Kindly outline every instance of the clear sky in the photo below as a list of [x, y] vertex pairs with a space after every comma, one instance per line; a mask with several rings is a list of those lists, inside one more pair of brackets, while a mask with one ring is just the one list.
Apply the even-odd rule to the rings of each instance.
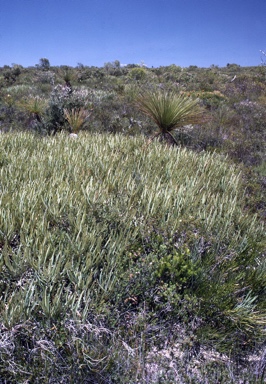
[[226, 66], [227, 63], [235, 63], [244, 66], [260, 65], [261, 59], [260, 50], [266, 50], [266, 0], [0, 0], [0, 65], [20, 64], [26, 67], [38, 64], [40, 58], [48, 58], [51, 65], [66, 65], [75, 66], [79, 63], [91, 66], [103, 66], [106, 62], [118, 60], [123, 64], [144, 62], [148, 67], [175, 64], [184, 67], [191, 65], [202, 67], [208, 67], [212, 65]]

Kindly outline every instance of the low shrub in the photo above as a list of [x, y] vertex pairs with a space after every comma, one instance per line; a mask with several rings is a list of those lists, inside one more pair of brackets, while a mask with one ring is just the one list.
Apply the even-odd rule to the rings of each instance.
[[[62, 133], [51, 137], [12, 133], [0, 136], [1, 153], [0, 172], [1, 176], [0, 233], [1, 356], [0, 377], [9, 382], [70, 382], [78, 378], [85, 383], [142, 382], [149, 380], [186, 380], [210, 375], [211, 361], [193, 372], [189, 368], [197, 358], [204, 360], [203, 350], [214, 350], [225, 354], [233, 376], [238, 379], [237, 365], [252, 366], [245, 359], [263, 346], [265, 323], [265, 233], [259, 219], [245, 211], [244, 190], [238, 168], [223, 157], [207, 153], [198, 154], [185, 149], [171, 149], [156, 142], [147, 147], [142, 137], [128, 138], [118, 135], [89, 135], [81, 132], [77, 141]], [[179, 373], [175, 379], [162, 368], [160, 378], [154, 374], [153, 367], [170, 364], [161, 359], [160, 354], [165, 348], [169, 351], [177, 349], [180, 353], [180, 364], [175, 366]], [[224, 364], [219, 365], [215, 359], [219, 371], [229, 373]], [[263, 380], [263, 364], [261, 359], [260, 376]], [[255, 378], [256, 365], [249, 374]]]

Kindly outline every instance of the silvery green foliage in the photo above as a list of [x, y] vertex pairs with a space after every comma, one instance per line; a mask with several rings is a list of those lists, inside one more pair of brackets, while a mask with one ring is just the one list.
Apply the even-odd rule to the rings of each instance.
[[91, 102], [90, 100], [91, 96], [87, 88], [82, 87], [80, 88], [74, 88], [70, 96], [70, 100], [74, 108], [85, 108], [90, 106]]
[[69, 98], [72, 91], [71, 88], [65, 85], [59, 85], [61, 84], [57, 85], [56, 85], [51, 93], [50, 97], [50, 101], [55, 103], [60, 104], [65, 103]]
[[37, 88], [31, 85], [21, 84], [17, 84], [19, 85], [16, 85], [6, 88], [6, 93], [16, 98], [26, 97], [30, 97], [31, 95], [35, 95], [37, 92]]
[[[232, 371], [231, 383], [243, 383], [234, 376], [234, 368], [244, 377], [244, 372], [234, 363], [234, 343], [251, 349], [265, 337], [260, 335], [265, 329], [265, 258], [263, 245], [265, 230], [256, 217], [245, 210], [240, 170], [221, 156], [205, 152], [200, 154], [184, 149], [172, 149], [154, 142], [145, 150], [146, 141], [142, 137], [126, 138], [121, 135], [90, 135], [81, 132], [76, 140], [62, 133], [52, 137], [40, 138], [26, 133], [0, 135], [0, 289], [0, 383], [67, 383], [71, 382], [94, 383], [169, 383], [204, 382], [230, 382], [227, 378]], [[200, 265], [190, 286], [188, 278], [183, 285], [184, 295], [178, 287], [180, 271], [187, 275], [187, 268], [192, 262]], [[265, 355], [261, 356], [257, 371], [262, 383], [265, 368]], [[221, 348], [228, 343], [230, 347], [225, 350], [224, 362], [218, 365], [220, 356], [216, 353], [217, 345]], [[161, 266], [167, 262], [164, 274], [157, 279], [156, 258]], [[185, 269], [171, 268], [174, 249], [178, 257], [177, 265]], [[241, 352], [250, 366], [248, 349]], [[217, 333], [221, 336], [216, 345]]]
[[113, 91], [97, 90], [92, 90], [91, 95], [91, 99], [94, 103], [98, 105], [99, 104], [104, 101], [113, 100], [115, 96], [115, 94]]
[[78, 109], [88, 107], [90, 103], [88, 90], [83, 88], [79, 89], [73, 89], [67, 85], [63, 85], [59, 84], [53, 88], [51, 93], [49, 102], [49, 106], [47, 110], [45, 124], [45, 128], [49, 134], [58, 132], [63, 129], [69, 129], [64, 114], [64, 109], [70, 110], [73, 109]]
[[90, 101], [90, 96], [89, 92], [86, 88], [82, 88], [72, 89], [71, 87], [64, 85], [56, 85], [50, 95], [50, 103], [56, 104], [60, 107], [67, 108], [67, 109], [78, 108], [83, 108], [89, 105]]
[[51, 71], [46, 71], [38, 73], [37, 80], [39, 82], [43, 84], [49, 84], [54, 85], [55, 79], [55, 73], [54, 73]]

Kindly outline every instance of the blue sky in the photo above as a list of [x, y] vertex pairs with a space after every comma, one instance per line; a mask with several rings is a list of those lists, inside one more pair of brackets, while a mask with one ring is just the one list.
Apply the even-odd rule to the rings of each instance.
[[144, 62], [148, 67], [175, 64], [184, 67], [191, 65], [206, 67], [213, 65], [226, 66], [227, 63], [235, 63], [244, 66], [260, 65], [261, 59], [260, 50], [266, 50], [266, 0], [0, 0], [0, 66], [18, 64], [25, 66], [32, 66], [38, 63], [40, 58], [48, 58], [52, 66], [65, 65], [76, 66], [78, 62], [87, 65], [103, 66], [106, 62], [118, 60], [123, 64]]

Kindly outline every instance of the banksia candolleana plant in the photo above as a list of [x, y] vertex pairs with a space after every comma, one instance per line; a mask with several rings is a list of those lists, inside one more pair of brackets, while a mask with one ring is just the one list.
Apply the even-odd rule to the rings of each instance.
[[153, 90], [149, 91], [146, 91], [136, 98], [136, 106], [146, 115], [153, 120], [154, 123], [158, 126], [159, 130], [152, 138], [151, 141], [155, 138], [160, 136], [171, 144], [178, 144], [172, 132], [177, 129], [192, 124], [198, 124], [204, 122], [206, 118], [203, 111], [200, 107], [197, 99], [193, 99], [187, 96], [175, 93], [175, 92], [163, 90]]
[[70, 126], [73, 133], [77, 133], [82, 126], [85, 122], [87, 118], [88, 118], [90, 114], [84, 109], [76, 109], [74, 108], [70, 110], [64, 109], [64, 115]]

